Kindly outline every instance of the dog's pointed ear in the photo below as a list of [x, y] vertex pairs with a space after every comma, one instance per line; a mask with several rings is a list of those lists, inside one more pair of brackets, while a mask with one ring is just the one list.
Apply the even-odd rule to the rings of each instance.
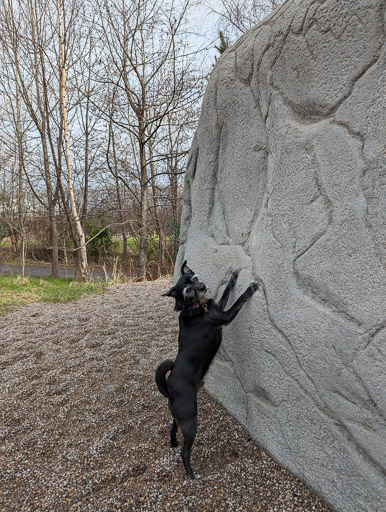
[[187, 266], [187, 261], [185, 260], [181, 268], [181, 275], [187, 274], [187, 273], [191, 274], [195, 273]]
[[172, 297], [176, 297], [177, 293], [177, 292], [173, 286], [169, 291], [161, 295], [162, 296]]

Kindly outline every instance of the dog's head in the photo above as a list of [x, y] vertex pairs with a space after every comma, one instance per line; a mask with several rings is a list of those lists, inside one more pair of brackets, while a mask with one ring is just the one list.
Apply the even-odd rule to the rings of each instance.
[[205, 295], [208, 290], [207, 286], [203, 283], [193, 271], [187, 266], [186, 260], [181, 267], [181, 277], [173, 287], [162, 296], [174, 297], [176, 301], [175, 308], [176, 312], [182, 310], [197, 303], [204, 301]]

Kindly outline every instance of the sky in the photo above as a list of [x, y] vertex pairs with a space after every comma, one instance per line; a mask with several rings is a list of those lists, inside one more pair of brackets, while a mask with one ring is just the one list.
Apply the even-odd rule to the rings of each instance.
[[[194, 39], [199, 47], [208, 47], [207, 61], [213, 63], [215, 62], [215, 56], [218, 56], [218, 52], [214, 46], [219, 44], [219, 38], [218, 34], [219, 30], [219, 24], [220, 16], [216, 14], [208, 7], [201, 5], [191, 7], [189, 19], [197, 28], [197, 34]], [[217, 0], [211, 0], [210, 3], [211, 7], [216, 10], [220, 10], [220, 2]]]

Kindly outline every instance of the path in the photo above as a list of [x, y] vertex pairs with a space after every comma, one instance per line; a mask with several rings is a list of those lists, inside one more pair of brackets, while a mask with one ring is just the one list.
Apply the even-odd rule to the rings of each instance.
[[[51, 274], [51, 266], [39, 266], [25, 265], [25, 276], [38, 277], [49, 277]], [[22, 275], [22, 269], [21, 265], [7, 264], [0, 264], [0, 274], [13, 274]], [[106, 280], [106, 273], [102, 270], [94, 269], [89, 271], [90, 279], [94, 280], [99, 279]], [[73, 278], [75, 273], [73, 269], [61, 268], [59, 270], [59, 277]]]
[[169, 357], [175, 357], [177, 346], [177, 328], [172, 300], [161, 296], [172, 285], [170, 280], [107, 287], [105, 294], [86, 297], [71, 303], [30, 304], [0, 318], [0, 512], [76, 512], [164, 512], [270, 512], [329, 512], [328, 507], [300, 482], [279, 466], [250, 440], [248, 433], [218, 404], [204, 390], [199, 393], [199, 429], [192, 455], [192, 465], [201, 478], [193, 482], [186, 481], [179, 451], [171, 448], [169, 442], [170, 415], [166, 400], [156, 389], [153, 374], [158, 363]]

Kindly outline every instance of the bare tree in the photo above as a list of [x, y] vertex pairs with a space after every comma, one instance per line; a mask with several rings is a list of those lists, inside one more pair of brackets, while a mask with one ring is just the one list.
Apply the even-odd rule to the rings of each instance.
[[[116, 89], [111, 97], [110, 105], [108, 133], [108, 143], [106, 155], [107, 157], [107, 164], [110, 171], [114, 178], [118, 210], [119, 222], [120, 220], [123, 245], [123, 260], [126, 264], [128, 260], [128, 242], [126, 220], [124, 213], [124, 209], [121, 191], [121, 182], [119, 179], [119, 167], [116, 144], [116, 141], [113, 123], [115, 104], [115, 97]], [[128, 188], [132, 195], [135, 195], [129, 184]]]
[[59, 35], [59, 67], [60, 71], [59, 78], [60, 103], [65, 143], [65, 153], [68, 177], [68, 188], [72, 214], [78, 235], [78, 248], [80, 256], [80, 278], [86, 282], [88, 279], [88, 269], [86, 243], [86, 239], [82, 224], [79, 216], [75, 198], [73, 180], [72, 163], [71, 158], [67, 111], [66, 96], [66, 52], [63, 31], [62, 8], [61, 0], [57, 0], [57, 8]]
[[43, 176], [46, 188], [46, 201], [36, 195], [43, 206], [47, 209], [49, 218], [52, 268], [51, 275], [56, 278], [58, 274], [58, 237], [55, 210], [58, 201], [59, 189], [56, 173], [52, 171], [52, 161], [50, 157], [50, 148], [52, 137], [50, 119], [50, 107], [51, 99], [49, 91], [50, 72], [47, 66], [46, 52], [50, 45], [52, 35], [48, 29], [49, 25], [45, 4], [36, 0], [28, 0], [14, 9], [11, 0], [0, 0], [0, 40], [10, 74], [13, 80], [12, 89], [20, 91], [20, 96], [39, 136], [43, 163]]
[[[78, 0], [26, 0], [15, 5], [11, 0], [0, 0], [0, 93], [11, 105], [0, 112], [0, 122], [10, 130], [3, 137], [8, 146], [4, 174], [8, 219], [14, 228], [27, 212], [22, 190], [30, 188], [35, 211], [34, 231], [45, 246], [43, 251], [51, 250], [52, 276], [57, 275], [60, 250], [67, 256], [69, 249], [77, 256], [76, 275], [83, 279], [87, 277], [87, 230], [97, 211], [109, 218], [108, 223], [119, 225], [124, 243], [124, 259], [130, 258], [128, 236], [138, 244], [138, 278], [145, 279], [148, 268], [148, 240], [155, 237], [161, 249], [154, 260], [162, 272], [170, 238], [169, 224], [178, 225], [184, 163], [198, 116], [199, 104], [205, 84], [202, 72], [198, 72], [195, 50], [189, 45], [186, 21], [190, 0], [164, 2], [160, 0]], [[50, 234], [48, 239], [44, 222], [49, 219]]]
[[100, 23], [107, 54], [108, 73], [103, 78], [104, 82], [110, 84], [110, 89], [116, 96], [116, 106], [112, 122], [127, 134], [127, 139], [132, 145], [132, 162], [137, 164], [137, 169], [130, 176], [135, 177], [138, 184], [138, 223], [139, 245], [138, 277], [142, 279], [146, 277], [149, 206], [148, 192], [152, 181], [151, 170], [157, 138], [165, 126], [167, 116], [191, 100], [193, 94], [197, 100], [201, 92], [198, 85], [200, 78], [187, 95], [186, 81], [188, 75], [192, 78], [189, 68], [188, 48], [181, 34], [190, 0], [185, 1], [179, 9], [172, 3], [166, 7], [163, 1], [137, 0], [113, 0], [109, 2], [99, 0]]
[[218, 9], [214, 7], [210, 2], [208, 5], [211, 10], [220, 16], [220, 26], [223, 32], [230, 40], [234, 42], [246, 32], [282, 4], [285, 0], [220, 0]]

